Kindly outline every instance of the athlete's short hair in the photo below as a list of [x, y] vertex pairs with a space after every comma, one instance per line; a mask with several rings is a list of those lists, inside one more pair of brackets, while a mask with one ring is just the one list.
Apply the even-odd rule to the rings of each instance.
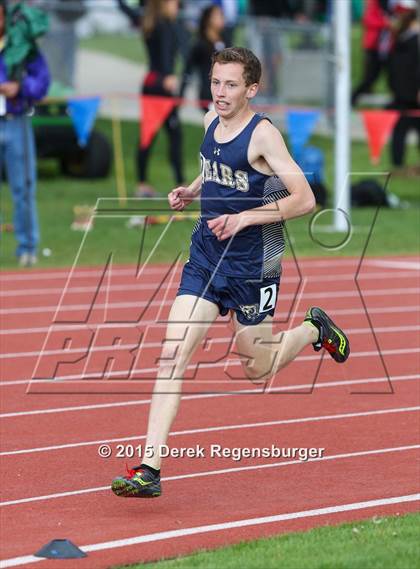
[[211, 77], [213, 69], [215, 63], [223, 64], [232, 63], [239, 63], [243, 65], [243, 75], [246, 86], [248, 86], [260, 82], [261, 74], [261, 63], [254, 53], [249, 49], [242, 47], [229, 47], [217, 52], [212, 55], [212, 64], [210, 74]]

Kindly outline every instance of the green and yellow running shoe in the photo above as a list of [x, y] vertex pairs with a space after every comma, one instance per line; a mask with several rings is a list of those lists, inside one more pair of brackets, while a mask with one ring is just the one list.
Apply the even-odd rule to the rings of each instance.
[[304, 321], [312, 323], [319, 331], [319, 339], [313, 345], [315, 351], [319, 351], [322, 348], [326, 349], [334, 360], [339, 363], [345, 362], [349, 356], [350, 352], [350, 347], [348, 339], [342, 330], [335, 325], [334, 323], [322, 309], [318, 307], [310, 307], [307, 312]]
[[159, 497], [162, 492], [161, 488], [160, 475], [155, 475], [148, 470], [139, 467], [135, 467], [127, 470], [128, 475], [124, 477], [117, 477], [112, 481], [111, 490], [118, 496], [123, 497], [152, 498]]

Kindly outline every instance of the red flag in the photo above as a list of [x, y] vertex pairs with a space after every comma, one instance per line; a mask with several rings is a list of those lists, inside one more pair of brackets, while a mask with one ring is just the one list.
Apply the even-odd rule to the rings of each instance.
[[370, 150], [371, 160], [373, 164], [377, 164], [379, 161], [382, 149], [387, 142], [397, 121], [398, 121], [400, 114], [398, 111], [390, 110], [364, 110], [366, 111], [361, 111], [368, 138], [368, 142]]
[[142, 120], [140, 138], [140, 144], [141, 148], [147, 147], [152, 141], [154, 136], [166, 119], [174, 107], [177, 103], [177, 99], [169, 97], [145, 95], [140, 96], [140, 102], [142, 114]]

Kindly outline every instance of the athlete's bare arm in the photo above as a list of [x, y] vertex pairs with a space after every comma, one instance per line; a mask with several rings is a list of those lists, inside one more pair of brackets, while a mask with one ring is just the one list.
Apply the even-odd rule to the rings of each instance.
[[177, 211], [182, 211], [188, 205], [198, 197], [201, 191], [202, 178], [200, 173], [188, 187], [180, 186], [174, 189], [168, 194], [168, 198], [169, 204], [171, 209]]
[[313, 193], [302, 171], [290, 155], [279, 131], [269, 121], [265, 120], [259, 123], [255, 129], [251, 139], [248, 151], [248, 161], [256, 169], [268, 175], [276, 175], [282, 179], [290, 195], [284, 198], [261, 207], [244, 211], [238, 214], [223, 215], [208, 222], [209, 227], [219, 240], [227, 239], [249, 225], [261, 225], [294, 218], [310, 213], [314, 210], [316, 204]]
[[[271, 204], [247, 212], [243, 212], [246, 225], [256, 225], [295, 218], [312, 212], [316, 205], [313, 193], [303, 173], [291, 156], [279, 131], [269, 121], [263, 120], [257, 126], [250, 141], [248, 156], [250, 164], [263, 172], [277, 175], [284, 183], [290, 195]], [[275, 217], [268, 216], [268, 221], [263, 221], [270, 209]]]
[[[201, 174], [194, 179], [194, 180], [188, 187], [182, 186], [173, 189], [168, 195], [168, 199], [171, 209], [177, 211], [181, 211], [195, 199], [198, 198], [201, 192], [202, 180]], [[214, 111], [208, 111], [204, 118], [204, 125], [205, 131], [217, 115]]]

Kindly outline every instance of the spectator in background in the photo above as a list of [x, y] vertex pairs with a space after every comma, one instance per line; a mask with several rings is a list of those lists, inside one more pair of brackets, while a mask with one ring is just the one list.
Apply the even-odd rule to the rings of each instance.
[[258, 17], [271, 17], [280, 18], [289, 16], [289, 6], [287, 0], [285, 4], [278, 2], [273, 2], [270, 0], [249, 0], [249, 11], [250, 15]]
[[211, 94], [209, 73], [210, 75], [212, 56], [214, 52], [220, 51], [226, 47], [223, 32], [225, 23], [223, 13], [220, 6], [214, 4], [206, 7], [202, 12], [199, 23], [198, 36], [197, 40], [192, 46], [186, 64], [181, 91], [181, 96], [195, 71], [199, 76], [199, 96], [202, 108], [206, 113], [209, 109], [209, 104], [212, 98]]
[[[394, 44], [389, 60], [389, 85], [394, 99], [388, 107], [402, 111], [402, 115], [394, 127], [391, 144], [391, 155], [393, 164], [398, 167], [404, 166], [405, 143], [407, 135], [410, 130], [417, 130], [418, 140], [420, 145], [420, 62], [419, 47], [420, 25], [417, 15], [417, 5], [416, 0], [397, 0], [394, 10], [396, 18], [394, 25]], [[418, 166], [414, 171], [419, 172]]]
[[224, 37], [226, 45], [233, 45], [233, 37], [240, 15], [246, 13], [246, 5], [248, 0], [183, 0], [182, 4], [184, 17], [186, 17], [187, 25], [192, 31], [196, 30], [203, 10], [209, 6], [214, 5], [219, 6], [223, 13], [225, 22]]
[[353, 107], [357, 104], [358, 99], [362, 94], [369, 93], [373, 85], [380, 75], [381, 71], [385, 69], [391, 45], [391, 31], [390, 8], [392, 0], [367, 0], [366, 6], [362, 21], [363, 27], [363, 40], [364, 60], [363, 77], [359, 85], [354, 89], [351, 99]]
[[138, 6], [134, 8], [134, 4], [128, 4], [126, 0], [116, 0], [119, 8], [129, 19], [134, 28], [140, 28], [141, 24], [141, 16], [145, 6], [146, 0], [138, 0]]
[[6, 0], [0, 0], [0, 176], [5, 168], [8, 182], [11, 190], [14, 208], [13, 222], [15, 235], [18, 243], [16, 253], [21, 266], [33, 266], [37, 261], [37, 248], [39, 240], [39, 232], [35, 198], [36, 188], [36, 155], [31, 120], [28, 115], [32, 110], [33, 102], [42, 99], [47, 93], [50, 80], [47, 64], [42, 54], [37, 49], [32, 49], [27, 57], [17, 65], [11, 66], [8, 48], [8, 40], [13, 32], [9, 27], [6, 37]]
[[226, 46], [231, 46], [234, 42], [234, 35], [239, 16], [240, 8], [240, 0], [213, 0], [213, 4], [220, 7], [223, 13], [225, 23], [224, 32], [224, 37]]
[[[142, 90], [142, 95], [150, 95], [172, 97], [178, 96], [179, 92], [178, 80], [175, 74], [175, 63], [177, 55], [182, 52], [180, 27], [177, 19], [179, 12], [179, 0], [148, 0], [142, 12], [140, 4], [138, 10], [132, 8], [123, 0], [118, 0], [118, 4], [129, 17], [133, 24], [139, 25], [142, 32], [149, 59], [149, 70], [144, 79]], [[169, 139], [169, 157], [177, 186], [182, 184], [184, 180], [182, 161], [182, 132], [177, 107], [175, 107], [169, 115], [164, 123]], [[137, 152], [137, 162], [138, 184], [136, 196], [141, 197], [150, 197], [156, 195], [154, 188], [148, 183], [148, 168], [150, 153], [154, 140], [145, 148], [139, 148]]]
[[297, 23], [302, 23], [318, 21], [324, 21], [327, 19], [329, 10], [329, 0], [280, 0], [276, 2], [271, 0], [249, 0], [249, 8], [250, 14], [259, 17], [267, 17], [291, 20]]

